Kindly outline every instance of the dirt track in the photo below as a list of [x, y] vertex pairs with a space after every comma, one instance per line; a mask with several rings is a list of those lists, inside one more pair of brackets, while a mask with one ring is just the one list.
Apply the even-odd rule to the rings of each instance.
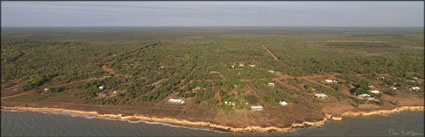
[[125, 74], [123, 75], [117, 73], [111, 69], [109, 68], [104, 64], [103, 66], [102, 64], [102, 69], [110, 74], [114, 76], [122, 76], [126, 78], [129, 78], [130, 76]]
[[287, 75], [279, 75], [279, 77], [275, 78], [272, 79], [282, 85], [292, 89], [299, 90], [298, 88], [294, 86], [289, 84], [282, 81], [281, 80], [293, 78], [296, 78], [304, 80], [317, 85], [329, 88], [333, 88], [329, 86], [319, 82], [313, 80], [311, 79], [323, 77], [328, 77], [332, 79], [338, 79], [334, 76], [339, 75], [336, 73], [332, 73], [330, 74], [312, 75], [304, 76], [300, 76], [296, 77]]
[[[52, 86], [44, 86], [40, 87], [41, 89], [46, 88], [54, 88], [64, 86], [66, 86], [78, 83], [92, 80], [97, 79], [95, 78], [87, 78], [89, 79], [79, 80], [74, 81], [67, 83], [54, 85]], [[31, 94], [35, 92], [34, 90], [29, 90], [31, 91], [27, 91], [17, 94], [5, 97], [2, 97], [1, 100], [3, 100], [16, 97], [26, 95]]]
[[117, 75], [116, 74], [113, 70], [109, 68], [105, 65], [102, 65], [102, 69], [107, 72], [113, 75]]
[[264, 46], [264, 44], [261, 46], [275, 59], [273, 60], [279, 61], [278, 57], [273, 54], [268, 48]]

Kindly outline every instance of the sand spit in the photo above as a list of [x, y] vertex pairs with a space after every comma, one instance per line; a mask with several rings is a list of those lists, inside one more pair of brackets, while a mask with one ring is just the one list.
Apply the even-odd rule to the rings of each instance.
[[345, 116], [366, 116], [384, 114], [390, 114], [392, 113], [406, 110], [411, 111], [423, 111], [425, 106], [405, 106], [397, 107], [393, 109], [383, 110], [378, 110], [363, 112], [354, 112], [350, 111], [337, 115], [326, 114], [322, 120], [318, 121], [306, 121], [299, 123], [292, 123], [292, 125], [288, 127], [276, 127], [272, 126], [268, 127], [253, 126], [243, 127], [231, 127], [223, 125], [215, 124], [210, 122], [196, 121], [190, 121], [182, 119], [178, 119], [167, 117], [161, 117], [163, 118], [155, 117], [149, 117], [142, 115], [136, 114], [128, 116], [124, 116], [121, 114], [100, 114], [95, 111], [84, 111], [68, 109], [59, 108], [55, 108], [39, 107], [41, 108], [33, 107], [27, 107], [19, 106], [11, 107], [1, 106], [1, 109], [6, 110], [17, 110], [28, 111], [51, 112], [58, 112], [75, 114], [80, 115], [84, 115], [96, 117], [101, 118], [115, 119], [122, 120], [141, 120], [151, 122], [159, 122], [163, 123], [194, 127], [205, 127], [220, 131], [239, 132], [255, 132], [253, 131], [266, 132], [277, 131], [284, 132], [293, 131], [294, 128], [299, 128], [316, 126], [320, 126], [324, 125], [326, 121], [330, 119], [335, 120], [341, 120]]

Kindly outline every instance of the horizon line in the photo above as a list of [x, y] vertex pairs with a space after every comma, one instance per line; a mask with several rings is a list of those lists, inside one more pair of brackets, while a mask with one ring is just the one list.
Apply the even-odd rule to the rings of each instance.
[[234, 26], [231, 25], [227, 26], [1, 26], [1, 28], [47, 28], [70, 27], [326, 27], [345, 28], [424, 28], [424, 26]]

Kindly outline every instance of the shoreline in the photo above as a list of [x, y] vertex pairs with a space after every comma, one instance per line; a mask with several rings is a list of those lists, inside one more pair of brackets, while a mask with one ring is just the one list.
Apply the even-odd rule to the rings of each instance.
[[46, 112], [67, 113], [84, 116], [89, 116], [97, 118], [109, 119], [118, 120], [129, 121], [140, 120], [146, 122], [158, 122], [162, 124], [167, 124], [171, 125], [176, 126], [203, 128], [207, 128], [213, 130], [232, 132], [271, 132], [275, 131], [282, 132], [290, 132], [297, 128], [312, 127], [321, 126], [325, 124], [329, 120], [334, 120], [338, 121], [343, 119], [343, 117], [348, 116], [367, 116], [383, 114], [390, 114], [395, 112], [404, 111], [423, 111], [425, 110], [424, 106], [403, 106], [397, 107], [390, 109], [384, 109], [368, 111], [348, 111], [338, 115], [334, 115], [326, 113], [324, 119], [317, 121], [304, 121], [299, 123], [295, 122], [288, 127], [277, 127], [273, 126], [263, 127], [259, 126], [237, 127], [232, 127], [224, 125], [215, 124], [210, 122], [198, 121], [191, 121], [183, 119], [179, 119], [168, 117], [153, 117], [146, 116], [139, 114], [128, 115], [124, 116], [121, 114], [101, 114], [95, 111], [85, 111], [70, 109], [59, 108], [43, 107], [31, 107], [15, 106], [13, 107], [1, 106], [1, 110], [14, 110], [29, 111]]

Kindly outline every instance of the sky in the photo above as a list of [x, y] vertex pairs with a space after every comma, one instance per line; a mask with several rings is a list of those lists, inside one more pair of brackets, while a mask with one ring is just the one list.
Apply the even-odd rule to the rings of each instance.
[[297, 2], [293, 1], [245, 2], [240, 1], [226, 2], [215, 1], [205, 2], [197, 1], [163, 2], [109, 2], [105, 1], [101, 2], [23, 2], [1, 2], [1, 27], [47, 27], [70, 26], [291, 26], [300, 27], [304, 26], [345, 27], [424, 27], [424, 1], [396, 2], [369, 2], [365, 1], [339, 2]]

